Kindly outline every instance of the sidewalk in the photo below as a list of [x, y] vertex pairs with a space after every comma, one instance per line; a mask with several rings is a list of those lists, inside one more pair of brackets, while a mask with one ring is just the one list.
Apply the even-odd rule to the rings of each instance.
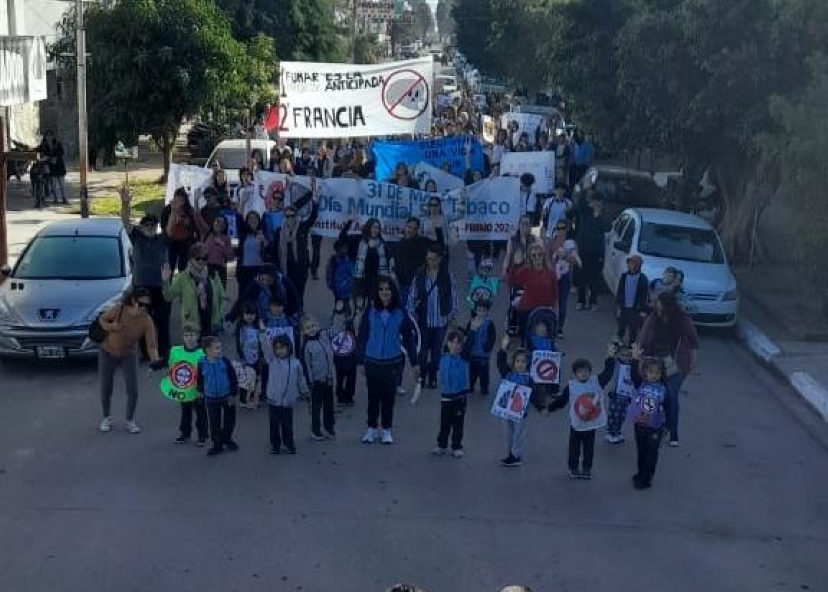
[[[50, 205], [40, 210], [35, 210], [28, 175], [19, 182], [13, 178], [7, 184], [7, 223], [9, 258], [9, 264], [13, 265], [28, 242], [42, 227], [51, 222], [70, 216], [78, 216], [71, 211], [76, 211], [79, 197], [79, 175], [76, 163], [67, 163], [68, 173], [66, 179], [67, 196], [70, 202], [70, 206]], [[94, 200], [96, 196], [110, 194], [125, 181], [123, 166], [117, 166], [95, 171], [90, 170], [88, 177], [89, 200]], [[129, 163], [129, 181], [159, 179], [163, 174], [162, 158], [160, 154], [153, 154], [142, 148], [139, 152], [139, 159]]]
[[751, 352], [775, 373], [788, 383], [828, 422], [828, 323], [816, 300], [790, 267], [767, 266], [760, 269], [749, 270], [742, 268], [733, 269], [738, 279], [742, 296], [740, 321], [737, 327], [737, 334]]

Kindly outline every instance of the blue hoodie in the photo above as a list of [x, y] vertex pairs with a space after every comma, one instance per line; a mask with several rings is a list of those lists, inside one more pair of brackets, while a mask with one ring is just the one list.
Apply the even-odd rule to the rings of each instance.
[[407, 313], [400, 308], [389, 310], [378, 310], [372, 305], [362, 314], [358, 339], [358, 346], [359, 358], [362, 363], [367, 362], [383, 364], [396, 364], [403, 360], [403, 350], [407, 353], [412, 366], [417, 365], [420, 343], [419, 332], [417, 326]]
[[221, 357], [214, 360], [205, 357], [199, 361], [198, 368], [197, 390], [208, 401], [219, 401], [238, 394], [238, 384], [237, 377], [230, 361], [225, 357]]

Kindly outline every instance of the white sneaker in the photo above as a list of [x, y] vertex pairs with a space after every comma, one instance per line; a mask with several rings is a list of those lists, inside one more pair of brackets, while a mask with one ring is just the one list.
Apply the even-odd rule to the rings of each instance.
[[580, 303], [577, 303], [575, 306], [575, 310], [581, 311], [585, 309], [585, 305]]
[[377, 436], [377, 429], [373, 428], [368, 428], [365, 434], [362, 439], [362, 442], [366, 444], [372, 444], [376, 440]]
[[674, 448], [679, 447], [679, 441], [677, 440], [672, 440], [669, 442], [669, 446]]
[[437, 447], [432, 450], [432, 454], [435, 456], [443, 456], [447, 453], [447, 449], [445, 448]]
[[381, 437], [382, 441], [382, 444], [386, 445], [390, 445], [394, 443], [394, 441], [391, 430], [387, 429], [383, 429]]
[[397, 389], [396, 394], [399, 396], [404, 396], [406, 395], [406, 391], [402, 386], [398, 386]]
[[461, 448], [457, 450], [453, 450], [452, 453], [453, 458], [463, 458], [464, 456], [464, 452]]
[[101, 422], [99, 427], [99, 431], [105, 433], [111, 431], [113, 423], [111, 417], [105, 417]]
[[126, 424], [126, 429], [128, 433], [133, 434], [137, 434], [141, 433], [141, 429], [137, 424], [135, 421], [128, 421]]

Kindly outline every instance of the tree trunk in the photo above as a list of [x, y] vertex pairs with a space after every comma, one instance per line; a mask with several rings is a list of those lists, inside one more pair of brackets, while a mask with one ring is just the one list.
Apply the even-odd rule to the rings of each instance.
[[177, 134], [171, 134], [162, 136], [163, 164], [163, 171], [162, 182], [166, 183], [167, 181], [171, 165]]
[[749, 261], [753, 249], [753, 261], [761, 260], [764, 254], [764, 250], [760, 241], [754, 235], [754, 231], [762, 214], [768, 205], [773, 189], [759, 180], [758, 172], [753, 162], [742, 166], [732, 166], [733, 163], [715, 163], [713, 167], [716, 175], [717, 185], [722, 197], [724, 210], [719, 229], [728, 256], [733, 263], [745, 263]]

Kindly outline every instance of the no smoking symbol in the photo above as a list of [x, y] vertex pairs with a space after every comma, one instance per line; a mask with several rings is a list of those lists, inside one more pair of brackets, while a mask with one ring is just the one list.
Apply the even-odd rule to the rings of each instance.
[[340, 356], [346, 356], [351, 354], [355, 348], [355, 338], [352, 332], [346, 331], [335, 336], [331, 343], [334, 354]]
[[552, 360], [544, 360], [538, 363], [536, 371], [540, 379], [546, 381], [554, 381], [558, 372], [557, 364]]
[[413, 120], [418, 118], [428, 109], [430, 101], [430, 92], [428, 83], [421, 73], [408, 69], [404, 69], [391, 73], [386, 80], [382, 89], [382, 98], [384, 107], [392, 117], [403, 120]]
[[641, 406], [643, 411], [649, 414], [653, 413], [656, 409], [656, 403], [654, 397], [647, 397], [642, 400]]

